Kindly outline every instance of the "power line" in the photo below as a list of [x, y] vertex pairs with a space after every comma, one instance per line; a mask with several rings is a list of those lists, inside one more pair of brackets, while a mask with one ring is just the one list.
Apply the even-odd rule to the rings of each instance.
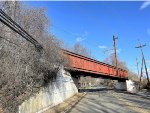
[[42, 45], [37, 42], [39, 41], [37, 41], [30, 35], [22, 28], [14, 21], [4, 12], [3, 13], [2, 9], [0, 9], [0, 21], [7, 26], [20, 35], [28, 41], [35, 45], [35, 47], [39, 50], [43, 49]]
[[[3, 11], [2, 10], [1, 8], [0, 10], [0, 21], [10, 28], [14, 31], [16, 32], [28, 41], [35, 45], [35, 47], [37, 47], [39, 49], [44, 48], [30, 35], [22, 28], [14, 21]], [[81, 38], [84, 36], [77, 35], [61, 28], [55, 25], [54, 26], [54, 27], [60, 29], [62, 31], [75, 37], [81, 37]], [[11, 42], [8, 40], [7, 40], [7, 41]], [[91, 45], [93, 45], [92, 43]], [[96, 46], [98, 46], [97, 44]]]

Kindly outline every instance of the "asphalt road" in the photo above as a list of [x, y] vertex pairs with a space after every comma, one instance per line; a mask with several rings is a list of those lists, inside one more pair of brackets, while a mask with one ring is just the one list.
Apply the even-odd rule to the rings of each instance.
[[112, 90], [107, 90], [107, 91], [89, 92], [86, 94], [84, 98], [80, 100], [77, 104], [68, 111], [68, 113], [150, 113], [150, 99], [144, 98], [140, 96], [136, 95], [128, 94], [129, 93], [116, 92]]

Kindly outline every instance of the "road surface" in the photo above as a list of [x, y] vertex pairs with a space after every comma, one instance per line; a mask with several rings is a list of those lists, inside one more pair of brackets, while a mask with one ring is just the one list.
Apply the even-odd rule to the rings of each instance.
[[112, 90], [107, 90], [109, 91], [90, 92], [87, 93], [85, 97], [81, 100], [73, 107], [67, 112], [70, 113], [150, 113], [150, 99], [145, 98], [141, 97], [141, 96], [124, 93], [122, 93], [116, 92]]

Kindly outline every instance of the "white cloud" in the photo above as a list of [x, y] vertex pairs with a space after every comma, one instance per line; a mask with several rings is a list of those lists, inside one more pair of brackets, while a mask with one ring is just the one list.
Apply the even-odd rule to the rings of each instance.
[[143, 2], [143, 3], [140, 8], [140, 10], [142, 10], [148, 7], [149, 5], [150, 7], [150, 1], [147, 1]]
[[98, 48], [102, 49], [106, 49], [107, 47], [103, 45], [99, 45]]
[[88, 32], [86, 30], [83, 35], [79, 36], [76, 38], [76, 42], [80, 42], [86, 40], [87, 35], [88, 37]]
[[85, 40], [87, 38], [82, 37], [84, 38], [80, 37], [77, 37], [76, 40], [76, 42], [80, 42]]

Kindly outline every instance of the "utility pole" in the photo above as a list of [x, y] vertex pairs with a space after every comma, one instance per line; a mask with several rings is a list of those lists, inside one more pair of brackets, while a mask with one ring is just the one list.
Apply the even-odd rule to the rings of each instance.
[[138, 63], [139, 65], [138, 60], [138, 59], [136, 58], [137, 67], [138, 75], [139, 77], [139, 70]]
[[141, 72], [140, 77], [139, 90], [140, 90], [141, 83], [141, 79], [143, 75], [143, 65], [144, 61], [142, 56], [142, 61]]
[[114, 51], [116, 64], [116, 74], [118, 77], [118, 64], [117, 60], [116, 47], [116, 39], [118, 39], [118, 37], [115, 37], [113, 34], [114, 47]]
[[146, 44], [142, 45], [141, 44], [138, 46], [134, 48], [140, 48], [141, 50], [143, 63], [144, 63], [146, 74], [147, 76], [148, 86], [149, 88], [150, 83], [148, 73], [146, 63], [144, 56], [144, 54], [142, 48], [146, 46]]

